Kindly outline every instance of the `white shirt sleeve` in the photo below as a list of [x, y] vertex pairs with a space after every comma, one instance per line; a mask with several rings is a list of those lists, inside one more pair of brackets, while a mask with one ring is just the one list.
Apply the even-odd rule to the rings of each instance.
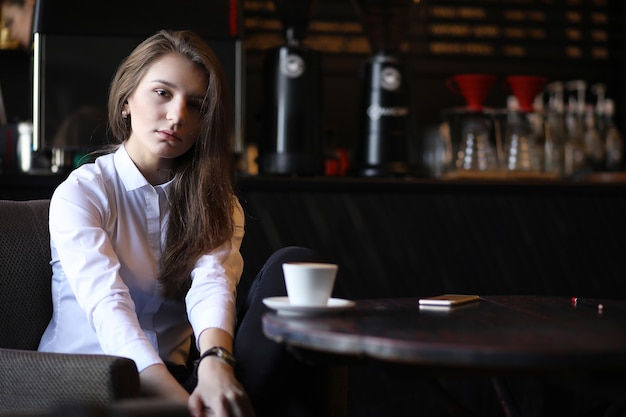
[[196, 264], [191, 276], [192, 280], [191, 287], [185, 299], [188, 317], [197, 340], [202, 331], [211, 328], [219, 328], [233, 335], [236, 316], [236, 287], [241, 277], [243, 269], [243, 259], [240, 253], [240, 249], [244, 233], [244, 220], [243, 209], [237, 201], [233, 211], [234, 230], [232, 239], [210, 253], [201, 257]]

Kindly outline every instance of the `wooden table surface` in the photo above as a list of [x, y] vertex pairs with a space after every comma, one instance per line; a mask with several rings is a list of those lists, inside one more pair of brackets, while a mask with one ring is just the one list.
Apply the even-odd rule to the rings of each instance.
[[[483, 296], [477, 302], [449, 310], [420, 309], [417, 298], [369, 300], [357, 301], [355, 308], [343, 312], [324, 315], [296, 316], [273, 312], [263, 315], [264, 331], [269, 338], [295, 347], [337, 355], [444, 368], [511, 371], [519, 370], [548, 372], [561, 371], [617, 371], [626, 369], [626, 301], [612, 300], [581, 300], [575, 304], [567, 297], [523, 296]], [[603, 309], [597, 309], [601, 302]]]

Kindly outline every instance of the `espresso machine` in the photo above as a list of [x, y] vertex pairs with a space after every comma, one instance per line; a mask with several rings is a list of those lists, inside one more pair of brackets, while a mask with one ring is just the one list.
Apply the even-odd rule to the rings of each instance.
[[359, 73], [362, 86], [358, 119], [358, 133], [351, 161], [351, 173], [360, 176], [399, 176], [411, 174], [411, 169], [408, 158], [409, 149], [408, 140], [415, 133], [412, 125], [411, 96], [409, 81], [409, 72], [402, 57], [403, 51], [414, 13], [415, 0], [351, 0], [361, 22], [363, 31], [367, 34], [372, 52], [371, 57], [363, 63]]
[[276, 12], [281, 19], [284, 31], [285, 44], [267, 51], [264, 66], [264, 86], [263, 131], [259, 144], [258, 169], [260, 174], [277, 175], [322, 175], [324, 168], [324, 154], [322, 134], [321, 61], [319, 52], [305, 47], [302, 42], [305, 37], [309, 21], [317, 5], [318, 0], [274, 0]]

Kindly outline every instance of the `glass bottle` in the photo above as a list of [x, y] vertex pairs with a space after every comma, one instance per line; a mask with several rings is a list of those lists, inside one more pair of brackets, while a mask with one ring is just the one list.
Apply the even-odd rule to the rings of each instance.
[[587, 104], [585, 114], [584, 148], [588, 166], [594, 171], [602, 171], [605, 163], [605, 147], [603, 138], [596, 126], [596, 115], [595, 117], [593, 106]]
[[507, 117], [505, 128], [504, 146], [505, 160], [505, 167], [507, 171], [518, 172], [539, 172], [541, 168], [539, 150], [538, 146], [539, 138], [535, 129], [531, 122], [532, 120], [532, 113], [519, 110], [517, 105], [512, 105], [509, 101]]
[[606, 129], [605, 140], [605, 169], [608, 171], [619, 171], [623, 170], [623, 159], [624, 143], [622, 134], [616, 126], [614, 122], [614, 103], [612, 99], [606, 99], [604, 112]]
[[585, 132], [585, 96], [586, 82], [579, 80], [566, 83], [566, 88], [577, 93], [573, 96], [569, 96], [565, 116], [566, 137], [564, 143], [564, 166], [563, 175], [568, 176], [577, 175], [587, 170], [587, 157], [585, 151], [585, 142], [584, 138]]
[[564, 112], [564, 84], [559, 81], [554, 81], [546, 86], [546, 91], [548, 95], [548, 101], [544, 115], [545, 119], [544, 124], [545, 128], [544, 130], [545, 140], [543, 153], [544, 157], [543, 164], [543, 171], [547, 173], [559, 176], [563, 175], [564, 169], [564, 149], [566, 134]]

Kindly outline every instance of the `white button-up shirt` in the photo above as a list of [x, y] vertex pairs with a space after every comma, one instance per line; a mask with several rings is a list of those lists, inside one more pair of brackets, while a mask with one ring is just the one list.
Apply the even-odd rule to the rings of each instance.
[[165, 361], [177, 364], [185, 364], [193, 333], [197, 338], [206, 328], [220, 328], [233, 335], [235, 320], [235, 291], [243, 270], [243, 260], [239, 251], [244, 232], [243, 210], [238, 203], [233, 212], [235, 228], [232, 240], [199, 258], [191, 274], [192, 283], [184, 303], [163, 298], [158, 280], [159, 264], [164, 246], [169, 213], [168, 194], [172, 182], [156, 186], [149, 184], [136, 167], [122, 145], [115, 153], [99, 157], [95, 162], [78, 167], [55, 191], [50, 204], [50, 217], [53, 317], [40, 342], [39, 351], [115, 355], [133, 359], [140, 371], [151, 365]]

